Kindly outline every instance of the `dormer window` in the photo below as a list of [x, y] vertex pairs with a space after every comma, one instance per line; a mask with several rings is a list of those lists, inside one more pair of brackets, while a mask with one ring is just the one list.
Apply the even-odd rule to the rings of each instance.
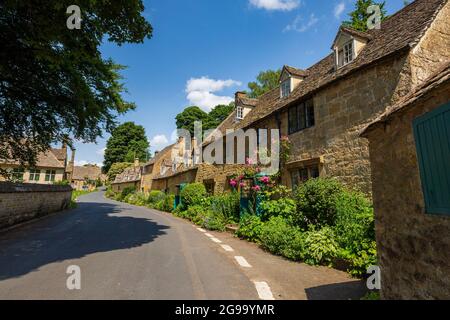
[[343, 45], [343, 47], [338, 49], [337, 52], [337, 63], [338, 67], [342, 67], [348, 64], [354, 60], [355, 59], [354, 48], [354, 41], [352, 40]]
[[244, 117], [244, 108], [240, 106], [239, 105], [236, 109], [236, 119], [238, 120], [242, 120]]
[[291, 89], [291, 82], [290, 78], [281, 83], [281, 97], [284, 98], [288, 97], [290, 95]]
[[336, 68], [341, 68], [354, 61], [358, 56], [364, 48], [367, 43], [371, 40], [372, 36], [368, 33], [355, 30], [348, 27], [341, 27], [334, 41], [332, 47], [333, 52], [334, 50], [335, 58]]

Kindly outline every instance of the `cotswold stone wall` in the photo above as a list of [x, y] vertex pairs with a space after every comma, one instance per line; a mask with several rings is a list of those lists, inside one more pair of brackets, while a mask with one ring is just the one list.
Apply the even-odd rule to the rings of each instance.
[[70, 186], [47, 185], [27, 184], [15, 184], [7, 182], [0, 182], [0, 230], [18, 223], [30, 220], [55, 212], [67, 209], [70, 203], [72, 190]]
[[382, 282], [382, 298], [387, 299], [450, 299], [450, 216], [441, 216], [426, 214], [412, 126], [413, 119], [450, 101], [450, 83], [433, 93], [423, 101], [414, 105], [406, 111], [398, 114], [383, 127], [376, 129], [367, 135], [370, 142], [370, 156], [372, 169], [373, 195], [376, 223], [376, 233]]
[[437, 71], [438, 68], [445, 62], [450, 60], [450, 28], [449, 24], [450, 16], [450, 2], [448, 2], [442, 9], [436, 17], [435, 21], [431, 25], [428, 31], [413, 51], [411, 56], [412, 78], [414, 84], [419, 84]]

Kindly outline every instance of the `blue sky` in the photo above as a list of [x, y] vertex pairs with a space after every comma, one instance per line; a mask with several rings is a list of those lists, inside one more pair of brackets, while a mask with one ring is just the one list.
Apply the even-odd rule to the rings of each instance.
[[[118, 46], [108, 43], [103, 44], [101, 51], [105, 58], [110, 57], [128, 68], [122, 72], [128, 93], [124, 95], [125, 99], [136, 103], [137, 109], [119, 118], [120, 122], [131, 121], [144, 126], [153, 151], [158, 150], [171, 143], [175, 124], [175, 116], [187, 106], [197, 105], [206, 110], [217, 103], [231, 101], [235, 91], [247, 89], [247, 83], [254, 80], [257, 74], [263, 70], [280, 68], [285, 64], [301, 68], [307, 68], [330, 53], [330, 47], [341, 22], [347, 18], [347, 13], [352, 10], [355, 0], [145, 0], [145, 16], [154, 28], [154, 37], [143, 44]], [[103, 151], [108, 137], [106, 133], [104, 138], [99, 138], [96, 144], [76, 143], [76, 159], [78, 165], [103, 162]], [[387, 0], [387, 13], [392, 14], [403, 7], [403, 0]]]

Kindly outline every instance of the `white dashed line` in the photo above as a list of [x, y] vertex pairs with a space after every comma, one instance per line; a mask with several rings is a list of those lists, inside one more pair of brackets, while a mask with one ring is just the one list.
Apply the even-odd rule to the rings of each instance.
[[211, 238], [215, 237], [214, 236], [208, 233], [205, 233], [206, 236]]
[[247, 261], [244, 257], [240, 256], [234, 256], [235, 260], [239, 263], [239, 265], [245, 268], [250, 268], [252, 267]]
[[213, 242], [218, 243], [222, 243], [222, 241], [214, 237], [213, 237], [211, 238], [210, 238]]
[[228, 245], [221, 245], [221, 246], [224, 250], [228, 252], [232, 252], [234, 251], [233, 248]]
[[197, 230], [201, 232], [206, 233], [206, 230], [205, 230], [201, 228], [197, 228]]
[[261, 300], [275, 300], [269, 286], [266, 282], [257, 282], [255, 281], [254, 283], [259, 296]]

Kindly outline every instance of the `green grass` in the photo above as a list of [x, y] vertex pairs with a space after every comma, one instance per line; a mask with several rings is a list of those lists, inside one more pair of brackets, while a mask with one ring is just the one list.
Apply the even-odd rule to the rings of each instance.
[[81, 196], [90, 193], [90, 191], [86, 191], [74, 190], [72, 193], [71, 202], [69, 207], [72, 209], [77, 207], [77, 205], [76, 200]]

